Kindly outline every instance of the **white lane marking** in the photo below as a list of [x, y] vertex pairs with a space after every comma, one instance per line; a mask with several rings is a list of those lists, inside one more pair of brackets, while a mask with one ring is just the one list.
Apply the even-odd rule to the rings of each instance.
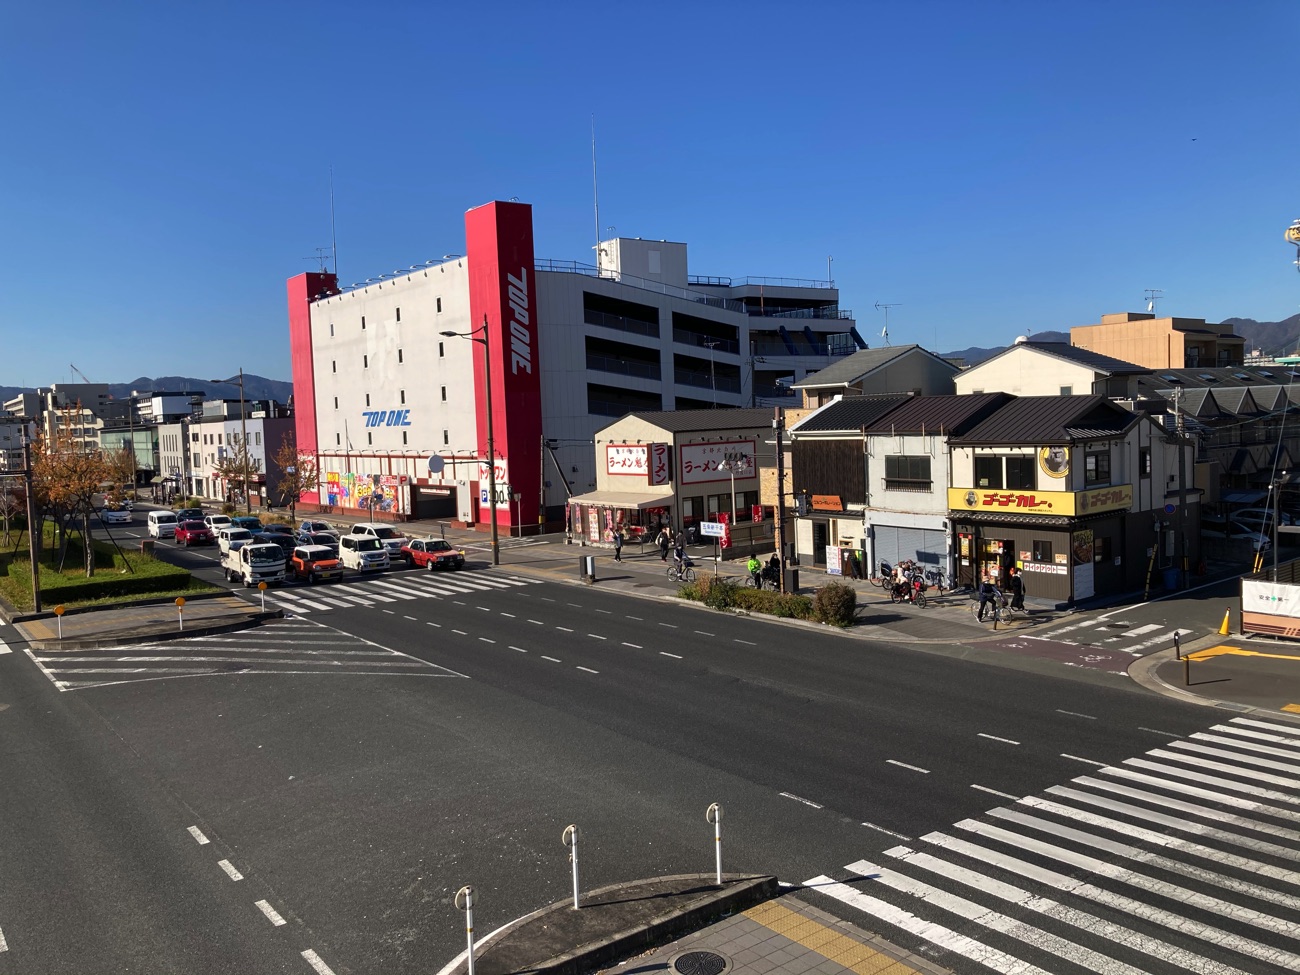
[[568, 603], [566, 605], [573, 608], [582, 608], [580, 604]]
[[542, 621], [531, 619], [527, 619], [526, 622], [537, 625], [545, 625]]
[[1109, 764], [1081, 757], [1066, 753], [1061, 753], [1060, 757], [1066, 758], [1075, 761], [1086, 763], [1101, 768], [1106, 768]]
[[823, 809], [823, 806], [812, 801], [787, 792], [780, 792], [779, 796], [793, 800], [816, 809]]
[[500, 615], [512, 619], [516, 618], [515, 614], [506, 613], [501, 611]]
[[481, 642], [485, 642], [491, 644], [495, 644], [496, 642], [495, 640], [483, 637], [479, 637], [478, 640]]
[[1055, 709], [1057, 713], [1084, 718], [1090, 720], [1097, 720], [1095, 716], [1059, 709]]
[[886, 761], [887, 763], [925, 774], [930, 774], [929, 770], [891, 759]]
[[1274, 747], [1258, 744], [1253, 741], [1244, 740], [1206, 733], [1198, 732], [1189, 736], [1193, 739], [1218, 743], [1231, 746], [1236, 749], [1284, 758], [1296, 757], [1298, 753], [1294, 750]]
[[588, 637], [600, 640], [607, 640], [607, 637], [592, 633], [587, 634]]
[[7, 645], [4, 640], [0, 639], [0, 655], [10, 654], [13, 651]]
[[910, 841], [910, 838], [901, 834], [885, 828], [876, 824], [865, 821], [860, 824], [863, 826], [904, 841]]
[[383, 612], [392, 615], [396, 615], [394, 611], [385, 608], [381, 611]]
[[1163, 643], [1172, 642], [1175, 632], [1181, 638], [1189, 635], [1194, 631], [1181, 629], [1160, 634], [1136, 644], [1130, 645], [1122, 649], [1129, 652], [1136, 652], [1155, 645]]
[[1272, 742], [1276, 744], [1291, 745], [1300, 744], [1297, 740], [1277, 735], [1254, 731], [1232, 725], [1214, 725], [1210, 730], [1228, 733], [1250, 739]]
[[660, 651], [660, 655], [666, 656], [675, 659], [684, 659], [679, 655], [678, 655], [662, 651]]
[[479, 606], [474, 608], [484, 612], [492, 612], [491, 608], [487, 607]]
[[[1286, 802], [1295, 802], [1295, 796], [1291, 793], [1267, 789], [1248, 785], [1219, 777], [1206, 775], [1170, 765], [1138, 759], [1126, 759], [1123, 764], [1127, 766], [1146, 769], [1174, 777], [1243, 793], [1263, 799]], [[1254, 773], [1255, 777], [1267, 780], [1275, 777], [1268, 776], [1263, 773]], [[1294, 812], [1285, 818], [1300, 819], [1300, 812]]]
[[570, 633], [574, 632], [573, 629], [557, 625], [555, 628], [560, 631]]
[[[922, 838], [927, 842], [1020, 875], [1068, 893], [1094, 901], [1128, 914], [1163, 925], [1184, 934], [1293, 970], [1300, 969], [1300, 957], [1150, 905], [1129, 897], [1100, 888], [1079, 878], [1074, 878], [942, 833], [932, 833]], [[1226, 915], [1235, 918], [1239, 911], [1234, 909]], [[1192, 970], [1204, 971], [1204, 961]], [[1024, 840], [1018, 838], [1017, 845]]]
[[640, 649], [644, 648], [639, 645], [632, 644], [624, 641], [621, 645], [631, 648], [636, 649]]
[[1287, 741], [1300, 745], [1300, 731], [1293, 726], [1280, 725], [1246, 718], [1233, 718], [1232, 725], [1242, 725], [1261, 728], [1266, 730], [1285, 733]]
[[[1279, 771], [1300, 772], [1300, 765], [1280, 761], [1233, 750], [1225, 749], [1188, 741], [1177, 741], [1170, 743], [1172, 748], [1196, 752], [1221, 758], [1232, 759], [1242, 764], [1258, 766]], [[1234, 766], [1223, 766], [1220, 770], [1230, 770], [1237, 767], [1242, 772], [1253, 773], [1251, 769]], [[1221, 768], [1217, 763], [1207, 762], [1197, 762], [1201, 766], [1209, 768]], [[1161, 750], [1153, 750], [1148, 754], [1161, 754]], [[1175, 752], [1165, 752], [1164, 756], [1173, 756]]]
[[629, 615], [625, 618], [637, 621], [644, 621], [642, 618]]
[[596, 609], [595, 612], [601, 614], [612, 615], [612, 611], [600, 609]]
[[441, 628], [441, 624], [434, 622], [426, 621], [426, 625], [432, 626], [437, 628]]
[[[997, 826], [968, 819], [954, 824], [956, 828], [984, 837], [1010, 844], [1019, 850], [1038, 854], [1068, 866], [1174, 900], [1181, 904], [1189, 904], [1211, 913], [1279, 934], [1294, 935], [1298, 925], [1293, 922], [1225, 901], [1098, 858], [1079, 853]], [[1090, 842], [1092, 848], [1118, 853], [1121, 845], [1093, 836]], [[1047, 824], [1056, 827], [1046, 832], [1067, 837], [1078, 830]], [[1007, 810], [1004, 818], [1037, 822], [1034, 818]], [[1215, 882], [1222, 886], [1229, 878], [1211, 874], [1220, 880]], [[1195, 869], [1180, 865], [1179, 874]], [[1166, 859], [1165, 868], [1177, 861]], [[1290, 902], [1300, 902], [1300, 898], [1289, 898]], [[1295, 956], [1296, 963], [1300, 963], [1300, 956]]]
[[523, 648], [517, 647], [518, 646], [509, 645], [508, 648], [523, 653], [529, 652]]
[[893, 889], [906, 893], [943, 910], [990, 929], [1011, 936], [1016, 942], [1030, 945], [1093, 972], [1108, 975], [1145, 975], [1144, 971], [1076, 943], [987, 908], [954, 894], [949, 893], [863, 859], [845, 867]]
[[862, 893], [847, 885], [832, 881], [829, 877], [822, 875], [806, 881], [804, 885], [902, 929], [917, 937], [963, 956], [1004, 975], [1046, 975], [1043, 970], [1027, 964], [1004, 953], [940, 925], [924, 921], [912, 914], [878, 899]]
[[190, 826], [188, 831], [199, 845], [207, 845], [210, 841], [197, 826]]
[[245, 878], [227, 859], [218, 861], [218, 866], [229, 876], [232, 881], [239, 881]]
[[1016, 801], [1019, 797], [1003, 792], [976, 784], [972, 784], [970, 788]]
[[[1176, 733], [1168, 732], [1142, 726], [1139, 726], [1138, 730], [1144, 731], [1176, 739], [1184, 737], [1184, 736]], [[1197, 737], [1194, 734], [1193, 737]]]
[[662, 622], [658, 622], [658, 625], [663, 626], [669, 628], [679, 628], [675, 625]]
[[308, 949], [301, 952], [301, 955], [319, 975], [334, 975], [333, 971], [326, 964], [313, 949]]
[[717, 634], [701, 631], [695, 630], [694, 633], [698, 635], [703, 635], [709, 637], [713, 637]]
[[417, 621], [417, 618], [408, 615], [404, 615], [405, 619], [413, 621]]
[[978, 733], [978, 737], [984, 738], [1013, 745], [1020, 745], [1021, 742], [984, 733]]
[[907, 864], [965, 885], [988, 895], [1034, 912], [1150, 956], [1172, 962], [1188, 971], [1213, 972], [1217, 975], [1246, 975], [1239, 970], [1219, 963], [1208, 969], [1203, 957], [1095, 916], [1026, 890], [906, 847], [897, 847], [886, 851], [886, 855], [900, 859]]
[[286, 922], [282, 916], [265, 900], [260, 900], [255, 904], [271, 922], [274, 926], [283, 926]]
[[559, 660], [559, 659], [544, 655], [541, 655], [541, 659], [543, 659], [552, 662], [563, 662]]
[[62, 692], [68, 690], [67, 683], [57, 678], [38, 658], [30, 647], [23, 650], [29, 658], [48, 679]]
[[734, 642], [752, 646], [757, 646], [757, 644], [753, 642], [737, 638], [735, 638]]
[[1162, 624], [1152, 623], [1121, 633], [1120, 637], [1130, 637], [1139, 636], [1162, 628]]
[[8, 950], [8, 945], [3, 933], [2, 929], [0, 929], [0, 952], [4, 952]]
[[593, 674], [597, 674], [600, 672], [595, 670], [588, 668], [584, 666], [576, 666], [578, 670]]
[[458, 629], [453, 629], [452, 632], [459, 635], [467, 635], [467, 633]]

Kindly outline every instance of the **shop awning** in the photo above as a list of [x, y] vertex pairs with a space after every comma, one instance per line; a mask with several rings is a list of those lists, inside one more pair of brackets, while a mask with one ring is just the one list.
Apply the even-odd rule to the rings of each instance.
[[605, 490], [590, 492], [586, 494], [573, 496], [569, 499], [570, 503], [607, 506], [628, 509], [643, 510], [649, 508], [669, 506], [673, 501], [674, 496], [660, 491], [630, 492]]

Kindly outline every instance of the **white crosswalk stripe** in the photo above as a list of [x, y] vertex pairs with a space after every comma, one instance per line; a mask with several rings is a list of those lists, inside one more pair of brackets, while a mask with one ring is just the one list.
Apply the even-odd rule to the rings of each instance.
[[387, 578], [363, 578], [343, 584], [305, 588], [280, 588], [266, 591], [267, 602], [298, 615], [335, 609], [455, 595], [467, 595], [502, 591], [537, 583], [543, 580], [511, 576], [493, 576], [486, 573], [408, 573]]
[[282, 675], [316, 675], [460, 677], [464, 675], [310, 620], [284, 618], [252, 630], [108, 648], [74, 655], [25, 651], [47, 677], [62, 691], [81, 690], [127, 683], [191, 677]]
[[1116, 627], [1133, 626], [1129, 622], [1117, 621], [1100, 623], [1096, 620], [1089, 620], [1084, 622], [1069, 624], [1034, 634], [1035, 638], [1073, 645], [1096, 645], [1110, 651], [1126, 652], [1139, 655], [1153, 647], [1172, 645], [1175, 635], [1183, 640], [1195, 631], [1183, 628], [1171, 628], [1164, 624], [1148, 624], [1137, 626], [1122, 632], [1116, 632]]
[[1046, 971], [1114, 975], [1178, 971], [1209, 975], [1255, 975], [1300, 971], [1300, 828], [1300, 729], [1251, 718], [1236, 718], [1116, 764], [1101, 768], [921, 837], [919, 843], [883, 850], [887, 863], [868, 858], [843, 866], [843, 876], [820, 875], [806, 882], [810, 896], [827, 895], [841, 915], [961, 973]]

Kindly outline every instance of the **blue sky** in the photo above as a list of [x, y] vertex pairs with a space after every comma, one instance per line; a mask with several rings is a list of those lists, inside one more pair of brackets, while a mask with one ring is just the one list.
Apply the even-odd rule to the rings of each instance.
[[1009, 344], [1017, 334], [1095, 322], [1102, 313], [1142, 309], [1144, 288], [1163, 288], [1162, 313], [1279, 320], [1300, 310], [1300, 281], [1282, 231], [1300, 214], [1296, 52], [1300, 9], [1295, 3], [1123, 2], [602, 3], [74, 3], [0, 7], [0, 89], [7, 93], [0, 170], [0, 268], [6, 282], [0, 386], [75, 381], [69, 361], [97, 382], [176, 374], [207, 378], [245, 371], [283, 380], [290, 377], [284, 283], [330, 242], [329, 183], [333, 166], [340, 278], [346, 283], [464, 249], [463, 211], [491, 198], [532, 202], [538, 257], [590, 261], [593, 238], [590, 120], [597, 119], [601, 231], [688, 242], [692, 274], [824, 278], [828, 267], [873, 345], [884, 319], [872, 305], [891, 302], [890, 340], [949, 349]]

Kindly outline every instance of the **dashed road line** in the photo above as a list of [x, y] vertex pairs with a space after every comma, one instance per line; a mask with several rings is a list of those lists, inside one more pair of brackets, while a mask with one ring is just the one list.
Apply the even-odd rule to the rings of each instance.
[[411, 621], [417, 621], [417, 618], [409, 615], [404, 615], [404, 618]]
[[334, 975], [333, 971], [326, 964], [313, 949], [308, 949], [301, 952], [301, 955], [319, 975]]
[[642, 649], [643, 647], [639, 645], [633, 644], [626, 642], [621, 643], [623, 646], [635, 649]]
[[598, 634], [591, 633], [587, 634], [588, 637], [600, 640], [607, 640], [607, 637]]
[[796, 795], [786, 792], [781, 792], [778, 796], [787, 798], [816, 809], [823, 809], [823, 806], [812, 801]]
[[0, 952], [4, 952], [8, 950], [8, 945], [3, 933], [3, 929], [0, 929]]
[[529, 652], [526, 649], [511, 645], [507, 648], [523, 653]]
[[1016, 796], [987, 787], [976, 784], [972, 784], [970, 788], [980, 791], [988, 793], [1011, 800], [1015, 801], [1021, 798]]
[[218, 866], [229, 876], [232, 881], [239, 881], [245, 878], [227, 859], [218, 861]]
[[453, 629], [452, 632], [459, 635], [469, 635], [464, 631], [458, 629]]
[[516, 618], [515, 614], [501, 612], [500, 615], [512, 619]]
[[207, 845], [210, 841], [197, 826], [190, 826], [188, 831], [199, 845]]
[[485, 642], [491, 644], [495, 644], [496, 642], [495, 640], [483, 637], [479, 637], [478, 640], [481, 642]]
[[426, 625], [432, 626], [437, 628], [441, 628], [441, 624], [434, 622], [430, 621], [426, 621]]
[[629, 615], [625, 618], [637, 621], [644, 621], [644, 619], [639, 617]]
[[707, 637], [712, 637], [716, 636], [716, 634], [703, 631], [695, 630], [694, 633], [698, 635], [703, 635]]
[[557, 625], [555, 628], [560, 631], [570, 633], [574, 632], [573, 629], [565, 627], [559, 626]]
[[663, 651], [660, 651], [660, 655], [666, 656], [675, 659], [684, 659], [679, 655], [678, 655]]
[[388, 614], [392, 615], [396, 615], [394, 611], [387, 609], [383, 609], [382, 612]]
[[285, 920], [266, 900], [260, 900], [255, 904], [271, 922], [274, 926], [281, 926], [287, 923]]
[[543, 659], [552, 662], [563, 662], [556, 658], [544, 655], [541, 655], [541, 659]]
[[860, 825], [874, 830], [904, 841], [910, 841], [910, 838], [904, 835], [885, 828], [870, 822], [863, 821]]
[[595, 612], [601, 614], [612, 615], [612, 611], [600, 609], [596, 609]]
[[537, 625], [546, 625], [541, 621], [531, 619], [527, 619], [526, 622]]
[[1140, 726], [1139, 726], [1138, 730], [1144, 731], [1172, 738], [1181, 738], [1185, 737], [1184, 735], [1163, 731], [1156, 729]]
[[885, 761], [888, 763], [924, 774], [930, 774], [930, 770], [922, 768], [899, 761], [890, 759]]
[[1057, 713], [1059, 713], [1071, 716], [1078, 717], [1090, 720], [1098, 720], [1095, 716], [1085, 714], [1061, 709], [1055, 709]]
[[757, 646], [758, 644], [753, 642], [737, 638], [735, 638], [733, 642], [739, 643], [752, 646]]
[[1021, 742], [1014, 740], [993, 735], [984, 733], [978, 733], [978, 737], [1019, 746]]
[[663, 626], [669, 628], [679, 628], [675, 625], [662, 622], [658, 622], [658, 625]]
[[600, 672], [593, 669], [582, 666], [576, 666], [578, 670], [593, 674], [597, 674]]

